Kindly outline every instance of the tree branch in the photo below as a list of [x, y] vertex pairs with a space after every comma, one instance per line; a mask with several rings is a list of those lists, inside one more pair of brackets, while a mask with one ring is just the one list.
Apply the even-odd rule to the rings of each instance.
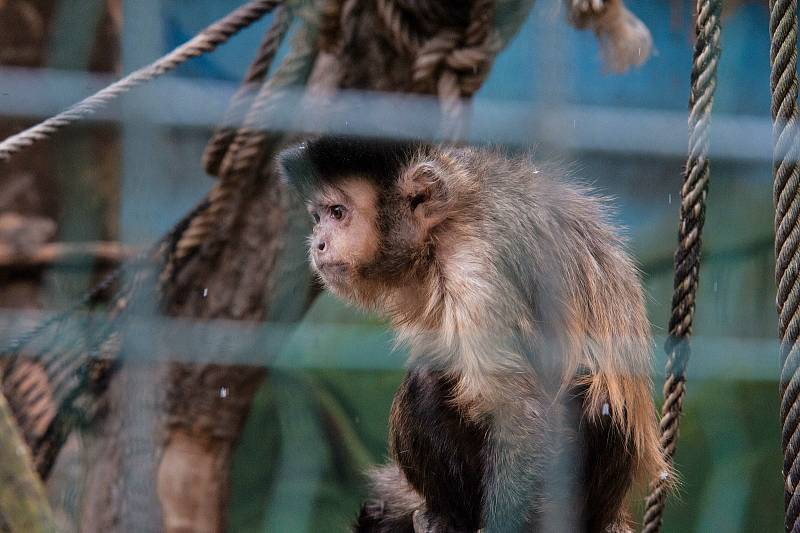
[[66, 242], [62, 243], [44, 243], [31, 252], [21, 251], [15, 247], [0, 243], [0, 268], [16, 268], [50, 266], [62, 264], [72, 264], [90, 259], [94, 261], [113, 265], [134, 257], [141, 250], [114, 242]]

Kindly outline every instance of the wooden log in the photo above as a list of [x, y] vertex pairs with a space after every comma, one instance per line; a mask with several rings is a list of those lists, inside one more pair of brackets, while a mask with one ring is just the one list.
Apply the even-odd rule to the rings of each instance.
[[41, 533], [54, 531], [54, 523], [48, 500], [41, 482], [34, 469], [29, 450], [21, 438], [13, 416], [4, 396], [0, 393], [0, 522], [12, 533]]

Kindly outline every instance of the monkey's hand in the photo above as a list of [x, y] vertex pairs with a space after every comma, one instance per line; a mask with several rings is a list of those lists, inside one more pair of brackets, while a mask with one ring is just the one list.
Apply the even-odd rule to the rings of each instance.
[[599, 14], [604, 8], [608, 0], [569, 0], [571, 13], [573, 17], [581, 16], [581, 15], [585, 16], [593, 14]]
[[475, 531], [452, 527], [447, 520], [430, 512], [421, 510], [416, 510], [413, 514], [412, 519], [415, 533], [480, 533], [482, 530]]
[[626, 8], [622, 0], [567, 0], [570, 22], [578, 29], [590, 28], [594, 32], [601, 47], [601, 54], [608, 69], [613, 72], [621, 73], [634, 66], [641, 66], [651, 54], [653, 44], [650, 31], [642, 21]]

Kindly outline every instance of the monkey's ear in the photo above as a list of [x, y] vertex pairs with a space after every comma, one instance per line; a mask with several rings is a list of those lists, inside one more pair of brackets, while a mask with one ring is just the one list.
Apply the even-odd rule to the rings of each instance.
[[282, 150], [277, 157], [277, 165], [280, 176], [283, 181], [298, 191], [302, 196], [307, 197], [314, 189], [318, 187], [318, 174], [315, 167], [308, 154], [308, 146], [305, 142]]
[[436, 162], [428, 161], [421, 161], [413, 164], [402, 173], [398, 182], [399, 192], [409, 203], [409, 207], [418, 219], [427, 227], [431, 228], [443, 221], [449, 212], [450, 200], [445, 179], [445, 172]]

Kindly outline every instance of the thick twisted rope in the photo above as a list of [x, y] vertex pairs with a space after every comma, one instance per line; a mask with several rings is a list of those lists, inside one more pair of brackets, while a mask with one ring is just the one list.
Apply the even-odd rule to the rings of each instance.
[[211, 244], [215, 239], [208, 240], [212, 236], [223, 236], [235, 215], [235, 208], [247, 181], [243, 178], [246, 174], [255, 172], [259, 169], [272, 133], [263, 126], [264, 119], [278, 108], [288, 88], [305, 83], [318, 50], [315, 43], [315, 30], [307, 25], [293, 36], [293, 49], [273, 75], [264, 84], [255, 98], [242, 126], [235, 135], [220, 166], [220, 178], [209, 194], [209, 207], [193, 219], [181, 236], [162, 274], [162, 283], [172, 276], [180, 262], [200, 246]]
[[[414, 58], [412, 80], [416, 90], [424, 92], [431, 86], [435, 87], [442, 108], [444, 132], [448, 138], [459, 138], [465, 127], [465, 112], [463, 99], [470, 97], [480, 88], [488, 73], [495, 56], [503, 46], [494, 24], [495, 0], [473, 0], [470, 9], [468, 23], [462, 31], [447, 25], [428, 39], [424, 38], [414, 25], [410, 23], [402, 6], [398, 5], [398, 0], [377, 0], [375, 5], [380, 19], [392, 37], [397, 50]], [[445, 14], [428, 9], [417, 16], [440, 16]], [[438, 11], [446, 9], [441, 6]]]
[[780, 382], [782, 435], [785, 515], [785, 531], [800, 531], [800, 492], [797, 487], [800, 476], [800, 435], [798, 431], [800, 404], [800, 347], [797, 342], [800, 331], [800, 287], [797, 282], [800, 268], [800, 226], [798, 219], [800, 212], [800, 169], [798, 165], [797, 100], [798, 94], [797, 67], [797, 23], [796, 0], [772, 0], [770, 4], [772, 118], [773, 122], [773, 165], [775, 217], [775, 243], [777, 295], [776, 300], [779, 317], [780, 350], [782, 366]]
[[445, 135], [450, 138], [459, 139], [466, 131], [466, 111], [463, 99], [471, 97], [480, 87], [487, 76], [494, 58], [502, 46], [493, 25], [495, 4], [494, 0], [473, 0], [470, 12], [470, 19], [463, 35], [456, 35], [450, 30], [444, 30], [422, 46], [418, 53], [414, 66], [413, 78], [415, 83], [423, 83], [427, 79], [438, 77], [436, 86], [443, 113]]
[[0, 143], [0, 161], [8, 161], [12, 156], [37, 142], [48, 138], [63, 127], [93, 114], [122, 94], [138, 86], [175, 69], [179, 65], [190, 59], [212, 51], [242, 29], [252, 24], [281, 4], [283, 0], [253, 0], [206, 28], [190, 40], [151, 64], [135, 71], [60, 113], [43, 121], [36, 125], [6, 139]]
[[[679, 242], [674, 259], [674, 288], [668, 338], [665, 347], [667, 355], [666, 376], [663, 392], [665, 397], [660, 424], [661, 446], [667, 462], [671, 465], [675, 454], [679, 422], [685, 391], [686, 368], [690, 354], [689, 339], [691, 334], [699, 276], [701, 241], [709, 179], [708, 147], [709, 143], [709, 126], [716, 84], [717, 65], [720, 55], [720, 0], [698, 0], [697, 6], [696, 35], [691, 80], [689, 127], [689, 150], [681, 191]], [[642, 532], [650, 533], [660, 531], [664, 508], [671, 483], [667, 472], [651, 483], [651, 492], [647, 499]]]
[[208, 143], [203, 156], [203, 164], [206, 172], [212, 175], [219, 175], [220, 165], [226, 154], [236, 134], [237, 128], [245, 116], [249, 103], [257, 85], [261, 84], [268, 72], [280, 45], [287, 32], [292, 21], [291, 11], [285, 6], [279, 6], [273, 15], [272, 25], [265, 34], [255, 59], [251, 64], [240, 87], [232, 98], [224, 117], [222, 126], [217, 129]]
[[422, 38], [413, 26], [409, 24], [403, 11], [397, 4], [395, 0], [376, 0], [376, 8], [381, 20], [394, 38], [394, 45], [400, 50], [409, 54], [414, 54], [422, 44]]

